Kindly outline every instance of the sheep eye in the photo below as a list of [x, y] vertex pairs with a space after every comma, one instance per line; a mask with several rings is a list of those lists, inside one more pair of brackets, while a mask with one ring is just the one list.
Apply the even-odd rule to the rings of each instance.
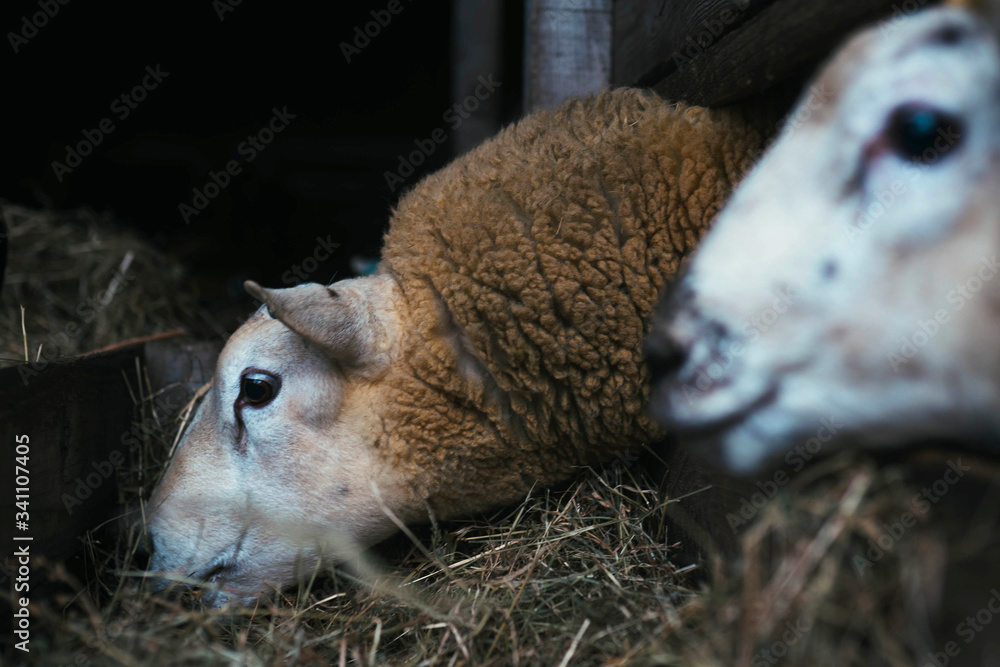
[[929, 108], [910, 106], [897, 109], [890, 118], [887, 133], [887, 139], [892, 150], [901, 157], [909, 161], [930, 165], [945, 156], [960, 143], [962, 136], [961, 122], [951, 115]]
[[244, 375], [241, 380], [241, 398], [245, 400], [246, 404], [255, 407], [260, 407], [270, 402], [277, 393], [278, 385], [277, 379], [267, 374], [258, 372], [252, 372]]

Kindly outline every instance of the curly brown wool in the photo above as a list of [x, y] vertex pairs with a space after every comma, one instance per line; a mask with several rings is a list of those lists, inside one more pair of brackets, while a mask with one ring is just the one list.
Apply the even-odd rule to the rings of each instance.
[[558, 109], [533, 114], [419, 183], [399, 203], [385, 239], [381, 271], [395, 277], [414, 316], [404, 342], [407, 371], [390, 376], [390, 411], [385, 417], [385, 439], [394, 467], [414, 481], [415, 489], [441, 518], [482, 510], [519, 499], [535, 484], [550, 485], [568, 477], [575, 468], [636, 448], [661, 434], [646, 412], [649, 387], [641, 349], [655, 306], [665, 286], [708, 227], [733, 188], [764, 148], [764, 133], [738, 111], [701, 109], [667, 102], [646, 91], [621, 89], [567, 102]]

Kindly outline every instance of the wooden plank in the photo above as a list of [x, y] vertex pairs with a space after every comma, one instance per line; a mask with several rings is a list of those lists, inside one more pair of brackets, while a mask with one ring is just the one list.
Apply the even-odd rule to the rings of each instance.
[[684, 62], [712, 47], [721, 37], [737, 28], [767, 5], [772, 4], [776, 0], [618, 0], [614, 8], [613, 82], [618, 85], [653, 85], [674, 72]]
[[[79, 537], [114, 516], [119, 508], [116, 467], [129, 460], [129, 437], [133, 424], [135, 404], [125, 377], [136, 391], [136, 363], [151, 359], [150, 377], [155, 389], [184, 381], [180, 374], [199, 368], [210, 378], [218, 348], [183, 342], [180, 331], [128, 342], [82, 356], [33, 367], [27, 364], [0, 370], [0, 444], [0, 474], [5, 492], [0, 497], [0, 544], [15, 545], [14, 536], [31, 536], [31, 553], [58, 560], [67, 558], [80, 548]], [[27, 530], [18, 530], [14, 488], [16, 477], [16, 446], [19, 436], [28, 436], [27, 476], [29, 480]], [[190, 347], [190, 358], [184, 359], [185, 345]]]
[[[650, 85], [662, 96], [701, 105], [716, 106], [736, 102], [766, 90], [783, 81], [809, 73], [849, 34], [860, 27], [901, 12], [898, 0], [841, 0], [835, 3], [813, 3], [796, 0], [750, 1], [745, 10], [719, 37], [701, 38], [707, 47], [688, 50], [706, 31], [705, 12], [716, 11], [717, 21], [725, 7], [717, 2], [685, 3], [687, 13], [676, 20], [687, 27], [679, 35], [664, 31], [662, 40], [653, 38], [643, 47], [627, 46], [629, 25], [643, 25], [656, 4], [650, 0], [621, 0], [616, 11], [616, 20], [628, 21], [616, 29], [615, 55], [631, 53], [615, 71], [614, 83], [620, 85]], [[927, 0], [920, 6], [931, 6], [935, 0]], [[646, 18], [636, 14], [643, 9], [648, 13]]]
[[527, 0], [526, 19], [524, 113], [557, 106], [566, 99], [598, 92], [610, 83], [611, 75], [612, 15], [612, 0]]

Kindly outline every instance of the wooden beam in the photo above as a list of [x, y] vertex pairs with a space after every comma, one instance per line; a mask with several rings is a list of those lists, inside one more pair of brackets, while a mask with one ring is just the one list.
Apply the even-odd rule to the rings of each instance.
[[[183, 382], [203, 383], [213, 372], [219, 345], [192, 343], [175, 332], [128, 342], [82, 356], [55, 361], [42, 366], [26, 364], [0, 370], [0, 440], [3, 444], [0, 469], [4, 492], [0, 497], [0, 544], [17, 545], [14, 537], [31, 537], [31, 552], [55, 560], [65, 559], [81, 548], [80, 537], [113, 517], [120, 508], [116, 466], [129, 461], [135, 406], [133, 395], [138, 393], [137, 364], [145, 366], [154, 392], [167, 386], [172, 391], [180, 390]], [[18, 499], [15, 494], [18, 476], [26, 477], [28, 491]], [[18, 460], [17, 443], [27, 444], [26, 460]], [[28, 501], [22, 508], [16, 505], [17, 500]], [[17, 527], [22, 519], [27, 529]]]
[[[803, 2], [799, 0], [693, 0], [670, 4], [673, 12], [667, 16], [663, 0], [619, 0], [615, 8], [615, 63], [613, 81], [616, 85], [649, 85], [664, 97], [701, 105], [716, 106], [740, 101], [791, 78], [808, 74], [852, 32], [865, 25], [902, 14], [899, 0], [839, 0], [835, 2]], [[912, 0], [918, 6], [931, 6], [935, 0]]]
[[712, 47], [721, 37], [737, 28], [767, 5], [771, 4], [776, 0], [617, 0], [614, 9], [614, 37], [612, 81], [617, 85], [653, 85], [676, 71], [678, 64]]

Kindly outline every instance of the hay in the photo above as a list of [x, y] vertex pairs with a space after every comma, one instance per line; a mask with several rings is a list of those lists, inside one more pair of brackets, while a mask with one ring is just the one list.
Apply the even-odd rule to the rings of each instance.
[[[165, 413], [137, 377], [130, 379], [137, 396], [136, 422], [147, 426], [143, 445], [118, 475], [126, 507], [121, 518], [88, 534], [82, 559], [68, 564], [33, 562], [34, 576], [53, 582], [45, 594], [32, 595], [32, 641], [27, 663], [39, 665], [674, 665], [912, 665], [926, 648], [911, 617], [913, 608], [928, 607], [926, 552], [918, 557], [920, 526], [893, 547], [870, 572], [854, 566], [881, 525], [907, 509], [916, 486], [901, 467], [879, 466], [865, 457], [842, 455], [801, 472], [769, 502], [742, 534], [742, 555], [712, 573], [682, 560], [668, 518], [670, 502], [644, 460], [618, 460], [599, 470], [581, 471], [581, 478], [561, 490], [536, 490], [520, 506], [488, 517], [414, 529], [412, 539], [401, 535], [376, 549], [361, 570], [325, 568], [299, 587], [264, 599], [254, 608], [223, 611], [201, 607], [195, 591], [151, 593], [143, 574], [141, 526], [144, 506], [177, 437], [182, 417]], [[67, 214], [34, 214], [6, 204], [1, 208], [10, 228], [13, 254], [1, 310], [11, 356], [21, 353], [19, 303], [25, 304], [30, 349], [59, 330], [78, 302], [104, 288], [129, 255], [134, 278], [62, 353], [80, 351], [191, 323], [204, 325], [180, 267], [103, 217], [84, 211]]]
[[[183, 327], [202, 336], [224, 336], [228, 334], [198, 305], [199, 298], [193, 282], [187, 279], [181, 265], [117, 223], [109, 213], [98, 214], [87, 208], [71, 211], [35, 211], [0, 200], [0, 212], [8, 228], [9, 257], [0, 300], [0, 330], [5, 333], [0, 345], [0, 365], [10, 365], [40, 358], [59, 358], [81, 354], [129, 339]], [[27, 335], [22, 338], [22, 321]]]
[[[889, 510], [889, 499], [906, 493], [882, 486], [870, 465], [840, 470], [805, 499], [805, 511], [779, 499], [745, 536], [747, 576], [741, 580], [718, 576], [712, 589], [699, 586], [698, 571], [673, 564], [663, 498], [636, 467], [620, 461], [586, 475], [563, 491], [538, 491], [517, 508], [490, 517], [415, 530], [420, 549], [401, 536], [376, 550], [369, 565], [379, 573], [375, 581], [340, 569], [323, 569], [312, 582], [262, 601], [256, 608], [223, 611], [200, 608], [193, 592], [170, 595], [149, 593], [135, 557], [138, 534], [123, 530], [110, 539], [98, 533], [88, 539], [86, 581], [76, 580], [59, 566], [48, 569], [65, 590], [38, 606], [35, 623], [42, 624], [47, 643], [33, 643], [35, 664], [82, 664], [163, 665], [393, 664], [410, 665], [752, 665], [777, 663], [828, 665], [912, 665], [916, 651], [905, 643], [905, 591], [914, 588], [898, 564], [903, 550], [879, 562], [879, 577], [859, 577], [847, 566], [852, 553], [862, 552], [874, 506]], [[799, 641], [781, 646], [788, 626], [806, 630]], [[168, 428], [151, 449], [166, 452], [171, 434]]]

